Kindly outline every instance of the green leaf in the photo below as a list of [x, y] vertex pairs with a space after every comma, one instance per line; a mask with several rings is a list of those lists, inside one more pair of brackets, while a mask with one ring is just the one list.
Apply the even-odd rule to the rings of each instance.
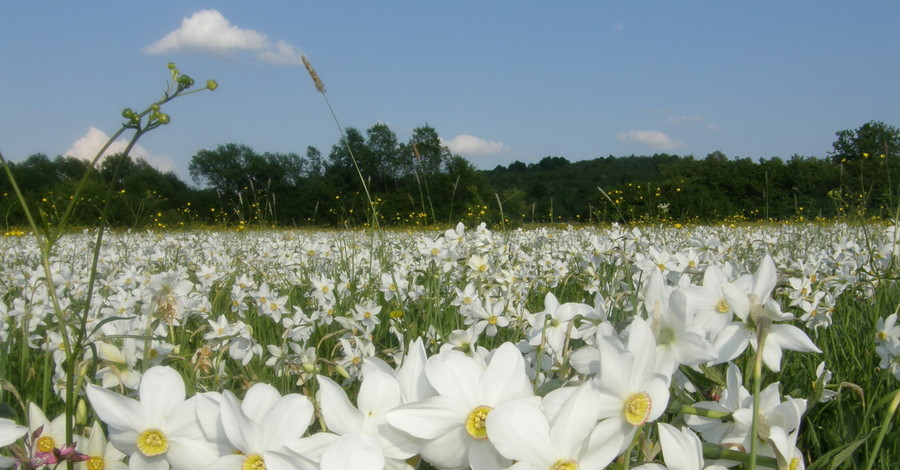
[[834, 470], [844, 463], [853, 453], [856, 449], [866, 441], [871, 436], [871, 431], [858, 439], [843, 446], [834, 449], [823, 455], [809, 466], [806, 470], [818, 470], [823, 469]]

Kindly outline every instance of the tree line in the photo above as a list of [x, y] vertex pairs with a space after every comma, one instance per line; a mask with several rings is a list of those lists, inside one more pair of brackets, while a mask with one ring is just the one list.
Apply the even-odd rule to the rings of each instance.
[[[482, 171], [443, 145], [436, 129], [426, 125], [415, 129], [409, 139], [401, 142], [388, 125], [379, 123], [364, 132], [349, 127], [325, 157], [316, 147], [308, 147], [305, 153], [258, 153], [246, 145], [231, 143], [195, 153], [188, 166], [193, 186], [171, 172], [161, 172], [143, 160], [121, 155], [108, 156], [91, 172], [86, 161], [70, 157], [35, 154], [9, 167], [34, 212], [47, 224], [55, 220], [83, 177], [88, 176], [72, 223], [84, 226], [97, 224], [107, 196], [113, 197], [106, 219], [113, 227], [166, 228], [213, 225], [236, 226], [361, 226], [371, 221], [373, 206], [380, 225], [421, 225], [484, 221], [507, 224], [559, 222], [633, 222], [637, 221], [708, 222], [731, 218], [747, 220], [776, 220], [829, 218], [849, 216], [892, 217], [900, 202], [900, 130], [873, 120], [854, 130], [839, 131], [827, 158], [795, 155], [789, 158], [729, 158], [718, 150], [702, 158], [661, 153], [647, 156], [606, 157], [574, 162], [560, 156], [548, 156], [533, 164], [517, 162]], [[6, 229], [25, 225], [24, 213], [6, 177], [0, 179], [0, 209]]]

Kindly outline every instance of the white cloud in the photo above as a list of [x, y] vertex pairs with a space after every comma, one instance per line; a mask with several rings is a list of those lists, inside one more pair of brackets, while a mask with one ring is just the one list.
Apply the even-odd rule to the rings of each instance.
[[301, 53], [299, 48], [280, 40], [273, 46], [256, 55], [257, 57], [263, 61], [278, 65], [297, 65], [301, 63]]
[[510, 149], [500, 142], [488, 141], [471, 135], [461, 134], [448, 141], [442, 139], [442, 143], [448, 147], [454, 153], [471, 156], [488, 155], [502, 153]]
[[628, 143], [633, 143], [645, 146], [658, 151], [668, 151], [683, 146], [682, 142], [675, 141], [665, 133], [659, 131], [647, 130], [633, 130], [635, 131], [620, 132], [616, 137], [621, 141]]
[[[109, 140], [109, 136], [104, 132], [92, 126], [84, 136], [78, 139], [73, 143], [71, 148], [65, 152], [65, 156], [71, 156], [88, 161], [93, 160], [97, 153], [102, 147]], [[148, 150], [136, 144], [132, 149], [129, 155], [133, 158], [142, 158], [152, 166], [163, 172], [173, 171], [175, 166], [173, 161], [169, 158], [151, 154]], [[127, 141], [120, 139], [112, 143], [100, 160], [101, 161], [107, 156], [124, 152], [127, 146]]]
[[198, 11], [188, 18], [184, 18], [179, 28], [169, 33], [158, 41], [144, 48], [144, 52], [150, 54], [161, 54], [176, 51], [198, 51], [220, 56], [229, 56], [235, 51], [243, 51], [256, 52], [259, 59], [270, 63], [282, 65], [287, 64], [300, 65], [300, 52], [298, 48], [282, 40], [272, 43], [266, 35], [255, 30], [241, 28], [233, 24], [215, 9]]

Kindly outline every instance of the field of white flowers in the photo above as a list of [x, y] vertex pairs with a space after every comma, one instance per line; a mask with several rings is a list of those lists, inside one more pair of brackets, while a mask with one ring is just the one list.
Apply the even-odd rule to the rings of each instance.
[[900, 326], [896, 325], [898, 235], [893, 225], [810, 225], [654, 227], [549, 227], [503, 231], [459, 225], [446, 231], [217, 231], [107, 233], [96, 248], [94, 232], [66, 234], [45, 258], [32, 236], [0, 238], [0, 371], [1, 379], [0, 466], [51, 468], [71, 462], [85, 469], [382, 469], [693, 469], [740, 465], [746, 468], [897, 468], [900, 432], [892, 419], [900, 393]]

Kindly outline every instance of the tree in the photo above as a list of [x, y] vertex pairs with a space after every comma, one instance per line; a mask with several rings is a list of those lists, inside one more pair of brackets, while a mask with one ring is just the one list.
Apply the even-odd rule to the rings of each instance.
[[896, 158], [900, 153], [900, 129], [890, 126], [878, 121], [871, 121], [854, 130], [843, 130], [836, 133], [837, 139], [833, 144], [833, 150], [830, 154], [834, 163], [851, 162], [859, 161], [865, 158], [875, 158], [884, 155], [886, 159]]
[[232, 143], [218, 146], [215, 150], [203, 149], [193, 156], [189, 165], [189, 173], [196, 184], [210, 187], [226, 194], [237, 194], [252, 183], [249, 170], [260, 157], [249, 146]]
[[432, 127], [427, 125], [415, 128], [408, 144], [410, 151], [409, 155], [415, 155], [416, 167], [418, 172], [421, 174], [429, 175], [443, 172], [447, 163], [452, 155], [449, 149], [442, 142], [436, 130]]

